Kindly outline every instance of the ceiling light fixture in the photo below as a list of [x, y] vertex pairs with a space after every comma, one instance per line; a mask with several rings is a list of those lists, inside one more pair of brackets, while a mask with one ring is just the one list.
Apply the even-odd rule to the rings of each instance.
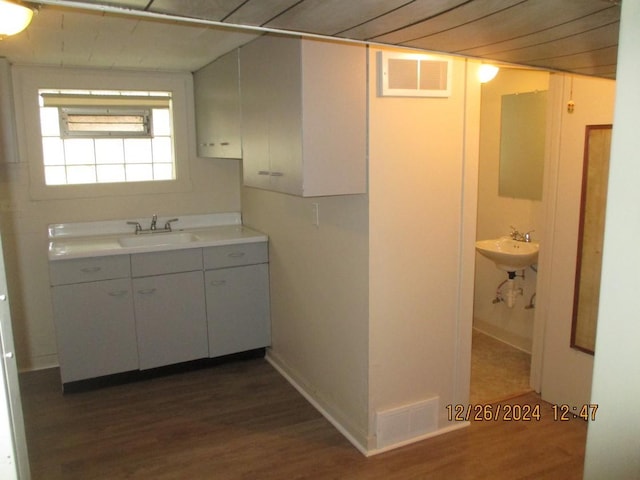
[[33, 16], [34, 10], [18, 1], [0, 0], [0, 39], [6, 36], [14, 35], [25, 29], [29, 24]]
[[494, 79], [497, 74], [499, 70], [499, 67], [493, 65], [487, 64], [482, 64], [478, 71], [478, 78], [481, 83], [486, 83]]

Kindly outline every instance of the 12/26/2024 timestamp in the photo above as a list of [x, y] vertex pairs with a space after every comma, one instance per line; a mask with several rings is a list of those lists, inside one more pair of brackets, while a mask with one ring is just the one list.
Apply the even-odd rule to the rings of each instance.
[[[446, 406], [448, 421], [540, 421], [544, 411], [539, 404], [450, 404]], [[585, 420], [595, 421], [598, 404], [586, 404], [579, 406], [572, 406], [564, 404], [555, 405], [551, 405], [551, 410], [553, 421], [568, 421], [578, 418]]]

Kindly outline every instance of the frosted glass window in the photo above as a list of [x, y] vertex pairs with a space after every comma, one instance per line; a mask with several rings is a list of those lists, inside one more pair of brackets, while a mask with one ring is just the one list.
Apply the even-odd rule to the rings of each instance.
[[65, 166], [46, 166], [45, 169], [45, 180], [47, 185], [64, 185], [67, 183], [66, 170]]
[[171, 139], [168, 137], [160, 137], [158, 138], [154, 138], [152, 142], [153, 156], [154, 163], [172, 163], [172, 158]]
[[123, 164], [125, 159], [124, 152], [123, 139], [95, 139], [96, 161], [97, 164]]
[[100, 183], [106, 183], [125, 182], [126, 178], [124, 165], [121, 164], [117, 165], [97, 165], [96, 169], [97, 173], [97, 181]]
[[96, 183], [96, 172], [95, 167], [91, 166], [67, 166], [67, 184], [79, 184]]
[[150, 139], [124, 139], [125, 161], [127, 163], [152, 163], [153, 159]]
[[50, 108], [44, 107], [40, 109], [41, 128], [41, 132], [43, 136], [52, 137], [60, 137], [60, 129], [58, 109], [56, 108]]
[[159, 136], [169, 136], [171, 133], [171, 124], [170, 113], [168, 109], [153, 109], [152, 113], [153, 123], [153, 127], [154, 135]]
[[42, 139], [44, 158], [44, 165], [65, 165], [65, 154], [63, 142], [60, 138], [52, 137], [45, 137]]
[[127, 181], [149, 181], [153, 180], [153, 166], [150, 164], [129, 164], [125, 166], [126, 172]]
[[[175, 180], [175, 163], [170, 92], [106, 91], [40, 89], [39, 95], [44, 177], [46, 185], [134, 182]], [[127, 109], [150, 112], [150, 122], [145, 122], [145, 131], [142, 136], [132, 137], [125, 124], [129, 120], [122, 115], [120, 123], [112, 108], [123, 112]], [[63, 132], [60, 124], [75, 126], [75, 120], [89, 112], [93, 126], [100, 118], [100, 111], [111, 116], [96, 129], [81, 125], [80, 136], [70, 136], [66, 126]], [[70, 111], [74, 116], [73, 121], [69, 121]], [[114, 129], [109, 129], [108, 122], [112, 122]]]
[[154, 180], [169, 180], [173, 179], [173, 169], [171, 164], [154, 164]]
[[64, 141], [64, 148], [66, 163], [68, 165], [81, 165], [94, 164], [95, 160], [94, 141], [91, 139], [68, 139]]

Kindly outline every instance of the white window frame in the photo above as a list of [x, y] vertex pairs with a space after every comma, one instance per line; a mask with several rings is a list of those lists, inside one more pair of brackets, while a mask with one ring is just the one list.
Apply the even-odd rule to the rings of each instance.
[[[155, 194], [192, 191], [193, 187], [188, 166], [193, 157], [191, 136], [193, 131], [193, 89], [192, 76], [188, 73], [148, 72], [138, 72], [107, 70], [94, 70], [39, 67], [17, 66], [13, 68], [14, 82], [14, 96], [16, 103], [16, 123], [18, 127], [18, 138], [20, 162], [29, 162], [30, 194], [34, 200]], [[143, 91], [170, 91], [172, 96], [174, 153], [175, 157], [175, 180], [94, 184], [60, 185], [45, 185], [42, 145], [40, 130], [39, 93], [40, 89], [79, 90]]]

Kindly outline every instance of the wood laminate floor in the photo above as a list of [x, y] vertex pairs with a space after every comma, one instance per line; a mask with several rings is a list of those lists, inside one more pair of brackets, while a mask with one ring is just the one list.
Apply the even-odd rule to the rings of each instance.
[[581, 420], [558, 422], [553, 420], [550, 406], [531, 393], [509, 400], [510, 404], [541, 404], [541, 421], [474, 421], [469, 427], [369, 458], [358, 452], [263, 359], [255, 359], [93, 391], [61, 395], [58, 369], [21, 374], [22, 396], [33, 480], [152, 479], [258, 479], [262, 480], [327, 479], [378, 479], [383, 480], [434, 479], [537, 479], [581, 479], [587, 425]]

